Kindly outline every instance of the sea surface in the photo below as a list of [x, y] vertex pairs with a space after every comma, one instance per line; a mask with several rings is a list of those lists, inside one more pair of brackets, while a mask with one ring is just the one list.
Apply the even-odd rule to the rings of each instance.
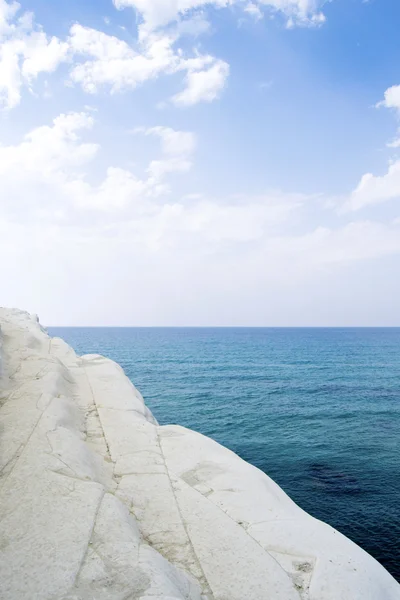
[[374, 556], [400, 581], [400, 329], [160, 328], [49, 328], [49, 334], [63, 337], [79, 353], [101, 353], [117, 361], [142, 393], [147, 404], [161, 424], [181, 424], [212, 437], [267, 473], [305, 510], [335, 527]]

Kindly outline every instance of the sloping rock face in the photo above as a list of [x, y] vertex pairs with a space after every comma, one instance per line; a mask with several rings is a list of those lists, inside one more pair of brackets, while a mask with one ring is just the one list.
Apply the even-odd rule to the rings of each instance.
[[179, 426], [159, 427], [140, 395], [117, 364], [100, 356], [78, 357], [64, 341], [47, 336], [35, 317], [16, 310], [0, 309], [1, 349], [0, 412], [0, 598], [6, 600], [184, 600], [400, 600], [400, 586], [372, 557], [332, 528], [303, 512], [270, 478], [212, 440]]

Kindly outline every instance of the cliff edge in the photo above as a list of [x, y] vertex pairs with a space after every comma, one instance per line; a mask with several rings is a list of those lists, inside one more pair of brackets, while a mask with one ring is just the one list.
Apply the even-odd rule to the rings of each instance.
[[0, 309], [0, 598], [6, 600], [352, 600], [400, 600], [400, 586], [378, 562], [336, 530], [303, 512], [269, 477], [210, 439], [179, 426], [159, 426], [138, 392], [116, 363], [97, 355], [79, 357], [63, 340], [49, 337], [35, 317], [17, 310]]

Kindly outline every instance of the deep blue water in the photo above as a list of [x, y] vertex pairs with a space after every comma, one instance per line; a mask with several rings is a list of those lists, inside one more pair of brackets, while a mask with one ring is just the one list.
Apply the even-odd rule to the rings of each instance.
[[371, 553], [400, 581], [400, 329], [293, 329], [99, 328], [49, 328], [50, 335], [60, 335], [80, 353], [101, 353], [119, 362], [142, 393], [159, 422], [181, 424], [212, 437], [267, 473], [304, 509], [335, 527]]

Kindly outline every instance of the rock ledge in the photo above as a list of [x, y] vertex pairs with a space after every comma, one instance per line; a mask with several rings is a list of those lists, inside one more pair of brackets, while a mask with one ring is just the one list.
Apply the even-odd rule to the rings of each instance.
[[337, 531], [303, 512], [270, 478], [209, 438], [178, 426], [159, 426], [138, 392], [116, 363], [97, 355], [78, 357], [63, 340], [49, 337], [35, 317], [17, 310], [0, 309], [0, 598], [6, 600], [202, 600], [400, 600], [400, 586], [380, 564]]

